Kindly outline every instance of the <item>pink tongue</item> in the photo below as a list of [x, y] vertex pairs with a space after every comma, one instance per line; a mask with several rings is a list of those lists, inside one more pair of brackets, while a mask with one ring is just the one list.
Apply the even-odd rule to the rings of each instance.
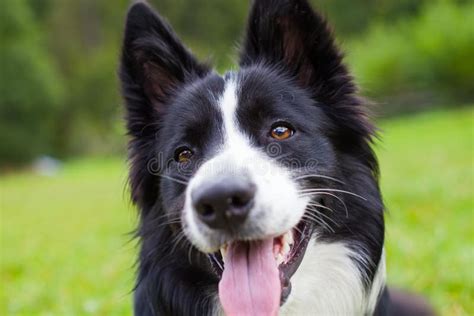
[[267, 240], [247, 242], [235, 242], [229, 245], [228, 252], [225, 259], [225, 263], [222, 278], [219, 284], [219, 296], [225, 312], [227, 316], [250, 315], [272, 316], [277, 315], [280, 303], [281, 286], [278, 267], [273, 255], [273, 237]]

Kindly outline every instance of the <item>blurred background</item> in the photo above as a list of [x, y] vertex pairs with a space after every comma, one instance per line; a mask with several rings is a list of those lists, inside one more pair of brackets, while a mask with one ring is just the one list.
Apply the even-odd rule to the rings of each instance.
[[[3, 0], [0, 11], [0, 218], [1, 237], [0, 264], [1, 271], [0, 315], [130, 315], [134, 270], [135, 243], [129, 233], [136, 223], [136, 213], [128, 200], [126, 184], [126, 141], [117, 72], [124, 18], [129, 0]], [[364, 95], [375, 101], [372, 111], [382, 133], [376, 147], [381, 163], [381, 184], [387, 208], [387, 235], [388, 283], [425, 295], [441, 315], [474, 315], [474, 202], [473, 198], [474, 158], [474, 0], [312, 0], [313, 4], [328, 17]], [[149, 0], [170, 21], [179, 35], [199, 57], [212, 59], [220, 71], [234, 67], [235, 50], [243, 29], [249, 2], [240, 0]]]

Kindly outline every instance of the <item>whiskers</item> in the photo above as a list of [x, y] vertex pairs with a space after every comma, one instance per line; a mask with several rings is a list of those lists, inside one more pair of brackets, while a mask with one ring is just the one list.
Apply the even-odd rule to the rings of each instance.
[[334, 192], [346, 194], [354, 196], [364, 201], [367, 201], [367, 199], [355, 193], [349, 191], [338, 189], [326, 188], [322, 189], [318, 188], [319, 189], [305, 189], [298, 191], [301, 193], [306, 194], [304, 193], [323, 192]]
[[[348, 195], [364, 201], [368, 201], [365, 197], [353, 192], [337, 188], [325, 187], [317, 187], [315, 188], [305, 188], [298, 190], [298, 195], [301, 197], [308, 197], [311, 199], [307, 206], [306, 212], [303, 216], [303, 220], [314, 222], [318, 224], [324, 229], [334, 233], [334, 227], [338, 227], [341, 225], [337, 221], [338, 216], [330, 216], [336, 213], [335, 210], [325, 205], [316, 202], [318, 197], [323, 196], [335, 199], [344, 209], [346, 218], [349, 218], [349, 209], [345, 201], [340, 195]], [[340, 184], [344, 184], [344, 182], [336, 178], [319, 174], [309, 174], [296, 177], [295, 180], [312, 179], [317, 179], [328, 180]]]
[[317, 174], [305, 174], [295, 178], [295, 180], [309, 179], [313, 178], [317, 178], [326, 180], [330, 180], [340, 184], [344, 184], [346, 183], [336, 178], [325, 175]]
[[169, 244], [173, 245], [169, 253], [171, 255], [175, 254], [175, 253], [180, 247], [182, 250], [183, 254], [187, 254], [187, 258], [190, 264], [192, 265], [193, 255], [194, 246], [190, 243], [187, 237], [182, 229], [180, 229], [171, 240]]
[[[315, 188], [313, 189], [303, 189], [298, 191], [299, 196], [302, 197], [313, 197], [318, 195], [322, 195], [329, 196], [336, 199], [344, 207], [346, 214], [346, 218], [350, 217], [349, 216], [349, 211], [347, 206], [343, 199], [334, 193], [340, 193], [345, 194], [356, 197], [364, 201], [368, 200], [364, 197], [358, 194], [346, 190], [329, 188]], [[320, 207], [323, 206], [322, 204]]]
[[188, 184], [189, 180], [188, 178], [181, 179], [166, 175], [162, 174], [156, 174], [154, 175], [171, 181], [179, 184], [186, 185]]
[[[192, 264], [194, 246], [189, 241], [183, 229], [180, 210], [169, 213], [160, 215], [149, 219], [145, 228], [139, 229], [139, 234], [142, 238], [146, 235], [153, 239], [152, 235], [160, 234], [166, 238], [167, 240], [166, 244], [168, 245], [167, 249], [165, 250], [167, 255], [172, 255], [179, 253], [186, 255], [190, 263]], [[152, 256], [156, 255], [156, 250], [159, 248], [153, 248], [148, 254], [148, 256]]]
[[310, 202], [302, 218], [306, 221], [313, 222], [317, 223], [325, 229], [333, 233], [335, 232], [333, 228], [329, 223], [330, 222], [335, 225], [339, 226], [337, 222], [333, 219], [319, 210], [320, 209], [325, 209], [331, 212], [335, 212], [330, 208], [315, 202]]

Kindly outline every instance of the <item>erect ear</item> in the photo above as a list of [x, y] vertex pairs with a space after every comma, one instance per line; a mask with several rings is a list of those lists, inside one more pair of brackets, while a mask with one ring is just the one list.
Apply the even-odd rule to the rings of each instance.
[[127, 16], [120, 69], [120, 74], [123, 96], [126, 103], [126, 116], [128, 132], [132, 137], [129, 146], [129, 157], [131, 162], [130, 181], [132, 200], [144, 210], [150, 209], [157, 199], [158, 185], [149, 169], [149, 164], [153, 155], [153, 141], [158, 128], [157, 123], [170, 102], [170, 98], [186, 83], [204, 76], [209, 72], [209, 67], [199, 63], [183, 45], [166, 22], [144, 2], [138, 2], [131, 7]]
[[129, 133], [137, 137], [143, 136], [144, 129], [165, 110], [169, 99], [178, 88], [187, 82], [206, 75], [210, 71], [207, 66], [199, 63], [180, 41], [171, 28], [149, 5], [143, 2], [136, 2], [130, 9], [127, 15], [120, 71], [123, 94], [126, 102]]
[[342, 55], [337, 48], [330, 30], [324, 19], [312, 9], [307, 0], [254, 0], [249, 17], [246, 36], [243, 45], [240, 58], [240, 66], [247, 66], [259, 63], [273, 64], [282, 67], [295, 77], [299, 84], [312, 90], [319, 100], [330, 104], [343, 94], [351, 94], [356, 91], [346, 68], [342, 63]]

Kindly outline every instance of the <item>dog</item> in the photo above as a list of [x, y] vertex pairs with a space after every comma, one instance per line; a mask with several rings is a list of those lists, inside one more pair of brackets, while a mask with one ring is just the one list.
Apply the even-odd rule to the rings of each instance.
[[134, 311], [136, 315], [417, 315], [425, 313], [417, 302], [405, 306], [390, 298], [386, 283], [384, 244], [384, 208], [378, 182], [379, 168], [372, 146], [377, 131], [367, 115], [366, 101], [360, 96], [327, 23], [305, 0], [254, 0], [251, 6], [245, 35], [240, 50], [239, 69], [220, 75], [207, 64], [201, 62], [183, 45], [167, 22], [145, 2], [137, 2], [130, 7], [126, 20], [120, 74], [129, 137], [130, 185], [132, 199], [141, 212], [137, 235], [140, 241], [137, 279], [134, 294]]

